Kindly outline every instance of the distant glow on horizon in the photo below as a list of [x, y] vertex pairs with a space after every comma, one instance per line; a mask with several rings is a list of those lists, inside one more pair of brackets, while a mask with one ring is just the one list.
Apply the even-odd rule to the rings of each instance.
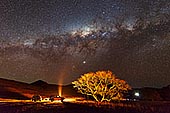
[[86, 64], [86, 61], [83, 61], [83, 64]]
[[135, 92], [134, 95], [138, 97], [140, 96], [139, 92]]

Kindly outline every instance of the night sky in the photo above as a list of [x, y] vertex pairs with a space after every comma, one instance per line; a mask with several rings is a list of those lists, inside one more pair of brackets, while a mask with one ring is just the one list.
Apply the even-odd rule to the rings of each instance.
[[89, 72], [94, 72], [100, 70], [111, 70], [118, 78], [126, 80], [132, 87], [162, 87], [170, 84], [170, 0], [0, 0], [0, 77], [29, 83], [33, 82], [40, 79], [49, 83], [62, 84], [69, 84], [82, 74]]

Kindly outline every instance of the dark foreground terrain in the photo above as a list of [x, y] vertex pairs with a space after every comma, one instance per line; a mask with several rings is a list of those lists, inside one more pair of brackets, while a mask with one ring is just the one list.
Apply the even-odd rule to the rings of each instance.
[[[93, 102], [91, 104], [88, 100], [88, 104], [87, 102], [66, 103], [37, 103], [31, 102], [31, 99], [33, 95], [37, 94], [43, 96], [48, 97], [52, 95], [58, 95], [58, 87], [60, 86], [53, 84], [49, 84], [43, 81], [39, 80], [30, 84], [26, 83], [18, 82], [13, 80], [9, 80], [0, 78], [0, 113], [170, 113], [170, 84], [166, 87], [160, 88], [162, 89], [150, 88], [134, 89], [134, 91], [136, 90], [140, 91], [143, 98], [140, 99], [147, 100], [151, 100], [149, 101], [143, 101], [137, 102], [139, 101], [131, 102], [117, 103], [97, 105], [97, 104]], [[64, 97], [82, 97], [82, 95], [78, 94], [76, 90], [75, 89], [74, 90], [72, 85], [68, 85], [66, 86], [62, 86], [62, 92]]]
[[121, 103], [105, 104], [99, 105], [92, 103], [52, 103], [35, 103], [31, 102], [27, 103], [20, 103], [22, 102], [14, 103], [10, 102], [6, 103], [1, 102], [0, 105], [0, 113], [170, 113], [170, 102], [135, 102], [125, 103]]

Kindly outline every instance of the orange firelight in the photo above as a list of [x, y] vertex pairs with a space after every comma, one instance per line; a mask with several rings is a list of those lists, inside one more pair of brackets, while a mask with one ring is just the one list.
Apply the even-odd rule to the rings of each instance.
[[58, 94], [61, 98], [62, 94], [62, 85], [59, 85], [58, 88]]

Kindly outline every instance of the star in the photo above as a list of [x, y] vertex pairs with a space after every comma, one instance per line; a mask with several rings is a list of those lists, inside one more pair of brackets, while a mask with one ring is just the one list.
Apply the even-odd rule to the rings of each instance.
[[86, 64], [86, 61], [83, 61], [83, 64]]

